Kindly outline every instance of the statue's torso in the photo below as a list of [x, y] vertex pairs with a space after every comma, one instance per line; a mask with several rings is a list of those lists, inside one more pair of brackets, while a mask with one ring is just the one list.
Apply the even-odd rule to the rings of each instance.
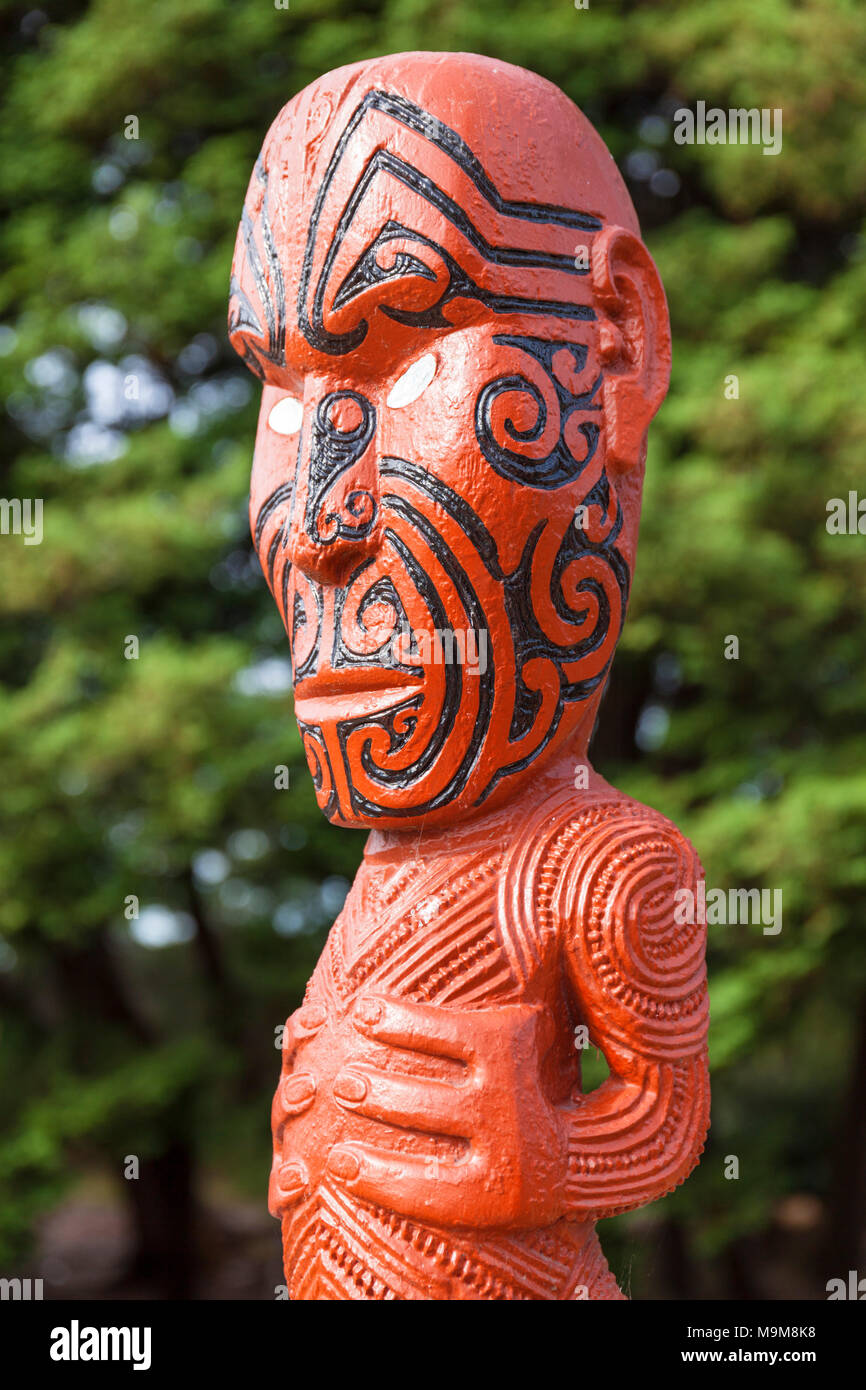
[[[575, 1014], [564, 983], [558, 927], [547, 912], [537, 852], [522, 853], [518, 845], [473, 847], [419, 859], [384, 855], [363, 863], [310, 982], [301, 1016], [318, 1030], [302, 1031], [290, 1071], [315, 1077], [316, 1099], [303, 1113], [287, 1116], [277, 1138], [282, 1161], [300, 1157], [310, 1173], [307, 1195], [283, 1212], [283, 1241], [290, 1297], [304, 1299], [532, 1299], [615, 1298], [621, 1296], [602, 1256], [591, 1223], [563, 1220], [539, 1230], [477, 1231], [424, 1225], [356, 1199], [326, 1172], [327, 1157], [335, 1142], [357, 1141], [450, 1164], [460, 1160], [464, 1141], [395, 1128], [349, 1111], [334, 1099], [333, 1082], [349, 1061], [392, 1068], [398, 1055], [400, 1072], [454, 1081], [455, 1062], [385, 1047], [360, 1033], [351, 1017], [360, 999], [375, 995], [468, 1010], [515, 1002], [537, 1004], [553, 1014], [557, 1042], [545, 1063], [544, 1082], [553, 1103], [564, 1102], [580, 1084], [579, 1054], [574, 1045]], [[555, 863], [546, 863], [545, 873], [555, 875]]]

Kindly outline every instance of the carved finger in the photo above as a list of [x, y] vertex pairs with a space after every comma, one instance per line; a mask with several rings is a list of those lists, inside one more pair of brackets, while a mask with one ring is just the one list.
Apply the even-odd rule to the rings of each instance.
[[466, 1088], [453, 1086], [431, 1078], [412, 1078], [382, 1071], [359, 1063], [352, 1064], [339, 1074], [334, 1083], [334, 1096], [339, 1104], [369, 1118], [405, 1128], [424, 1132], [469, 1138], [466, 1110], [469, 1094]]
[[282, 1064], [284, 1070], [288, 1070], [292, 1064], [298, 1046], [319, 1031], [326, 1021], [327, 1015], [324, 1006], [316, 1002], [307, 1002], [289, 1016], [284, 1026], [282, 1046]]
[[327, 1013], [324, 1005], [314, 1001], [304, 1003], [291, 1017], [290, 1021], [297, 1039], [301, 1041], [316, 1034], [324, 1025], [327, 1019]]
[[282, 1081], [279, 1092], [280, 1103], [284, 1114], [289, 1115], [298, 1115], [308, 1109], [315, 1099], [317, 1085], [315, 1077], [310, 1073], [291, 1074]]
[[295, 1157], [283, 1163], [276, 1157], [270, 1176], [268, 1205], [270, 1213], [276, 1217], [281, 1216], [284, 1211], [294, 1205], [307, 1194], [309, 1183], [308, 1170], [302, 1160]]
[[469, 1012], [403, 1000], [386, 1000], [376, 996], [369, 996], [360, 1001], [354, 1012], [353, 1023], [363, 1034], [386, 1044], [461, 1061], [467, 1061], [473, 1054], [471, 1031], [473, 1021], [482, 1011]]
[[416, 1219], [456, 1225], [473, 1207], [474, 1195], [482, 1177], [479, 1160], [473, 1159], [461, 1164], [444, 1164], [434, 1156], [397, 1154], [359, 1143], [336, 1145], [331, 1151], [328, 1161], [328, 1174], [355, 1195]]

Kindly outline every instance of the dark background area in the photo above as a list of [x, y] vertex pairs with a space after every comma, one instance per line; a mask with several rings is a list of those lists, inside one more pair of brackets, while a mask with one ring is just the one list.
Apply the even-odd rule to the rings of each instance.
[[[669, 295], [675, 352], [671, 393], [651, 433], [642, 535], [632, 603], [593, 748], [594, 764], [614, 784], [674, 818], [701, 852], [709, 887], [782, 890], [783, 930], [766, 936], [758, 924], [709, 927], [714, 1123], [700, 1167], [672, 1197], [600, 1227], [604, 1246], [626, 1292], [639, 1299], [826, 1297], [826, 1280], [866, 1268], [866, 963], [862, 942], [866, 792], [862, 616], [866, 588], [865, 537], [827, 533], [827, 501], [863, 486], [866, 433], [863, 338], [866, 315], [866, 8], [852, 0], [669, 0], [665, 3], [553, 0], [292, 0], [288, 11], [261, 0], [45, 0], [40, 8], [1, 3], [0, 437], [3, 498], [44, 498], [43, 544], [0, 535], [0, 1273], [44, 1278], [46, 1297], [271, 1298], [281, 1279], [278, 1230], [265, 1211], [277, 1030], [296, 1003], [362, 852], [363, 835], [331, 829], [317, 812], [292, 715], [285, 638], [250, 545], [245, 507], [259, 388], [225, 342], [230, 253], [250, 168], [278, 108], [320, 72], [377, 53], [419, 48], [481, 51], [537, 70], [564, 88], [596, 125], [623, 171]], [[708, 106], [782, 108], [783, 150], [674, 143], [672, 113], [702, 99]], [[290, 768], [289, 790], [274, 789], [276, 766]]]

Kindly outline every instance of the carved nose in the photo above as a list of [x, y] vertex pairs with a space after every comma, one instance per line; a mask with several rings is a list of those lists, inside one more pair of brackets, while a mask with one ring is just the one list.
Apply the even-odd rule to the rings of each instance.
[[304, 499], [296, 514], [296, 525], [292, 548], [292, 560], [311, 578], [334, 582], [374, 550], [378, 544], [379, 524], [378, 470], [374, 451], [371, 446], [375, 433], [376, 411], [365, 397], [354, 390], [338, 390], [325, 395], [316, 408], [299, 465]]

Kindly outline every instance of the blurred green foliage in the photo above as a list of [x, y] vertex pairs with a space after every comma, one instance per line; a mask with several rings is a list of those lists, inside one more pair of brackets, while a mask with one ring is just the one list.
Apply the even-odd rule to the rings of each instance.
[[[782, 889], [785, 919], [777, 937], [747, 925], [710, 928], [714, 1118], [702, 1166], [673, 1198], [604, 1228], [618, 1272], [635, 1296], [823, 1294], [826, 1279], [856, 1265], [866, 1223], [866, 961], [860, 927], [866, 871], [866, 742], [862, 623], [866, 586], [863, 536], [826, 533], [826, 501], [861, 485], [866, 444], [863, 331], [866, 308], [866, 11], [857, 0], [606, 0], [580, 12], [567, 0], [292, 0], [288, 11], [261, 0], [41, 0], [41, 10], [2, 2], [0, 365], [4, 498], [44, 498], [44, 543], [0, 536], [0, 829], [0, 1267], [24, 1257], [36, 1221], [93, 1164], [121, 1177], [124, 1155], [186, 1155], [146, 1197], [127, 1193], [145, 1247], [182, 1175], [191, 1211], [205, 1171], [263, 1199], [269, 1161], [268, 1100], [278, 1070], [273, 1031], [295, 1004], [362, 849], [362, 836], [329, 828], [316, 812], [285, 687], [285, 639], [249, 544], [245, 507], [258, 389], [224, 341], [228, 272], [239, 207], [263, 134], [281, 104], [322, 71], [380, 52], [419, 48], [481, 51], [537, 70], [561, 85], [597, 125], [625, 174], [669, 295], [675, 348], [671, 393], [651, 434], [641, 545], [631, 608], [594, 747], [594, 762], [613, 783], [675, 818], [700, 850], [710, 886]], [[776, 158], [750, 146], [679, 146], [672, 141], [672, 111], [696, 104], [782, 108], [784, 147]], [[778, 1271], [778, 1242], [803, 1240], [799, 1284]], [[274, 767], [290, 767], [291, 790], [274, 790]], [[725, 1156], [739, 1156], [740, 1179], [725, 1179]], [[724, 659], [727, 636], [739, 637], [739, 659]], [[129, 635], [139, 638], [138, 659], [123, 656]]]

